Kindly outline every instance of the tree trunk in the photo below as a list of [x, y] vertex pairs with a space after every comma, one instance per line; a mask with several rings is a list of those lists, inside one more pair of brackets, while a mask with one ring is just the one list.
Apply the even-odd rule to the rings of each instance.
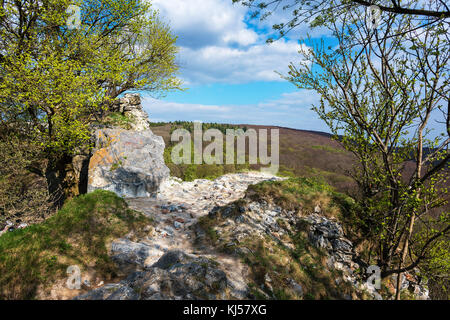
[[[399, 270], [401, 269], [406, 258], [406, 257], [408, 250], [409, 243], [409, 239], [413, 231], [413, 229], [415, 221], [415, 215], [414, 213], [410, 219], [410, 222], [408, 227], [408, 231], [405, 238], [405, 243], [403, 247], [399, 264]], [[395, 300], [400, 300], [400, 295], [402, 279], [402, 272], [397, 273], [397, 284]]]
[[[416, 174], [416, 180], [420, 181], [422, 173], [423, 159], [423, 130], [426, 124], [426, 120], [429, 118], [429, 113], [427, 113], [426, 119], [419, 128], [418, 133], [417, 159], [415, 176]], [[403, 249], [401, 255], [398, 269], [401, 270], [401, 269], [406, 258], [407, 252], [408, 252], [409, 240], [413, 232], [416, 211], [414, 210], [410, 219], [409, 223], [408, 230], [405, 236], [405, 241]], [[395, 299], [400, 301], [400, 289], [402, 277], [402, 272], [399, 272], [397, 276], [397, 284], [396, 295]], [[418, 188], [416, 196], [417, 200], [420, 198], [421, 188]]]
[[64, 155], [58, 158], [48, 159], [48, 162], [45, 173], [49, 193], [51, 197], [53, 204], [57, 209], [61, 208], [65, 201], [70, 195], [71, 182], [69, 178], [70, 176], [69, 172], [71, 171], [72, 157]]

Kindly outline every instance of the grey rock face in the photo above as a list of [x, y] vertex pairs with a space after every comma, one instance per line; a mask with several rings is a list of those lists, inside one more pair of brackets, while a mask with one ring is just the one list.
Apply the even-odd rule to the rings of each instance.
[[170, 172], [164, 162], [163, 156], [165, 144], [162, 137], [154, 135], [151, 130], [141, 131], [138, 132], [129, 130], [117, 129], [98, 129], [95, 133], [95, 149], [89, 163], [88, 186], [88, 193], [97, 189], [102, 189], [112, 191], [121, 196], [126, 198], [133, 197], [146, 197], [157, 191], [161, 183], [168, 177]]
[[349, 240], [344, 238], [343, 230], [340, 224], [334, 221], [329, 220], [322, 216], [315, 214], [311, 214], [305, 220], [310, 223], [310, 228], [309, 237], [312, 244], [317, 247], [326, 249], [330, 251], [339, 252], [343, 252], [351, 254], [352, 250], [352, 244]]
[[127, 239], [120, 239], [111, 243], [111, 257], [113, 261], [120, 266], [126, 267], [127, 265], [144, 267], [146, 259], [149, 257], [152, 248], [142, 243], [133, 242]]
[[83, 295], [78, 296], [73, 300], [138, 300], [139, 296], [132, 288], [128, 286], [124, 283], [117, 284], [108, 284], [100, 288], [91, 291]]
[[224, 272], [217, 267], [216, 263], [208, 259], [186, 254], [181, 251], [168, 251], [152, 266], [143, 271], [134, 272], [126, 279], [117, 284], [106, 285], [75, 298], [77, 300], [176, 300], [187, 299], [191, 300], [202, 299], [218, 299], [225, 298], [225, 292], [227, 288], [227, 278]]
[[173, 266], [177, 264], [182, 264], [187, 262], [193, 259], [191, 255], [186, 254], [179, 250], [172, 250], [167, 253], [160, 258], [153, 266], [162, 269], [166, 269], [166, 270]]
[[[287, 248], [293, 248], [291, 243], [283, 240], [283, 235], [294, 232], [299, 225], [308, 233], [308, 239], [313, 246], [324, 249], [327, 256], [328, 265], [329, 269], [337, 269], [342, 271], [342, 278], [336, 278], [337, 283], [343, 281], [352, 284], [356, 291], [368, 293], [374, 299], [383, 299], [375, 288], [368, 285], [363, 275], [354, 271], [363, 270], [367, 267], [357, 263], [357, 254], [354, 249], [352, 242], [346, 238], [341, 224], [337, 221], [316, 213], [311, 213], [305, 216], [283, 209], [272, 203], [268, 203], [264, 200], [254, 201], [250, 199], [245, 204], [235, 208], [234, 204], [223, 207], [217, 206], [212, 208], [209, 213], [210, 218], [220, 217], [224, 220], [216, 225], [214, 229], [219, 236], [218, 242], [222, 245], [232, 248], [234, 244], [239, 244], [244, 237], [257, 237], [264, 238], [268, 236]], [[427, 299], [427, 290], [413, 282], [405, 281], [404, 287], [415, 293], [418, 298]], [[292, 279], [287, 279], [287, 283], [291, 290], [299, 297], [303, 297], [304, 293], [303, 286]], [[251, 252], [243, 250], [243, 248], [236, 248], [235, 253], [243, 255], [251, 254]], [[271, 291], [272, 282], [266, 277], [264, 286]], [[222, 238], [222, 234], [228, 234], [226, 238]], [[352, 297], [342, 296], [346, 299]]]

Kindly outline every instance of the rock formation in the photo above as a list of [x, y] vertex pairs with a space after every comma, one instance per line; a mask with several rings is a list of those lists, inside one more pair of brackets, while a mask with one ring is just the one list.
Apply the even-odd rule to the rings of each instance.
[[121, 196], [126, 198], [133, 197], [147, 197], [158, 190], [159, 185], [169, 176], [169, 170], [164, 162], [163, 156], [165, 144], [162, 137], [154, 135], [151, 130], [139, 131], [140, 132], [120, 129], [98, 129], [95, 133], [95, 148], [89, 164], [88, 185], [88, 192], [98, 189], [102, 189], [112, 191]]
[[139, 94], [126, 94], [121, 98], [115, 100], [111, 108], [111, 112], [118, 112], [126, 116], [131, 120], [130, 124], [131, 128], [130, 129], [134, 131], [144, 131], [150, 129], [150, 122], [148, 118], [148, 114], [142, 109], [141, 98]]
[[227, 288], [227, 278], [224, 272], [217, 267], [217, 263], [212, 260], [202, 257], [187, 254], [181, 251], [175, 250], [166, 253], [152, 266], [145, 270], [132, 273], [124, 280], [116, 284], [109, 284], [89, 292], [76, 298], [80, 300], [159, 300], [164, 299], [187, 300], [210, 299], [224, 299], [229, 298], [225, 289]]
[[163, 156], [165, 145], [162, 137], [154, 135], [150, 129], [150, 124], [147, 113], [142, 110], [140, 95], [136, 94], [126, 94], [123, 98], [117, 99], [111, 108], [111, 112], [119, 112], [130, 119], [131, 130], [125, 130], [121, 128], [106, 128], [102, 127], [95, 129], [94, 136], [95, 148], [89, 161], [87, 191], [90, 192], [97, 189], [102, 189], [112, 191], [125, 198], [146, 197], [157, 191], [159, 186], [169, 175], [169, 170], [164, 162]]
[[[343, 275], [331, 280], [337, 283], [345, 283], [355, 291], [373, 299], [382, 299], [378, 291], [367, 283], [367, 276], [363, 271], [367, 266], [360, 265], [357, 261], [353, 245], [345, 236], [342, 227], [339, 222], [316, 213], [300, 214], [263, 201], [244, 197], [248, 185], [268, 180], [280, 180], [281, 178], [255, 172], [228, 174], [213, 181], [200, 179], [190, 182], [183, 182], [175, 178], [169, 178], [162, 184], [156, 197], [128, 199], [131, 208], [142, 212], [154, 220], [154, 228], [151, 235], [135, 240], [134, 235], [113, 241], [110, 250], [110, 255], [113, 260], [128, 276], [120, 282], [103, 286], [78, 297], [77, 299], [249, 299], [256, 298], [249, 286], [251, 282], [249, 267], [242, 262], [241, 257], [252, 254], [246, 247], [238, 245], [247, 239], [271, 239], [288, 250], [293, 250], [294, 246], [289, 237], [301, 224], [307, 231], [307, 242], [326, 253], [326, 263], [324, 267], [330, 270], [338, 270]], [[418, 299], [428, 299], [428, 291], [413, 274], [406, 274], [403, 286], [413, 292]], [[213, 229], [218, 238], [214, 247], [207, 245], [208, 231], [199, 225], [199, 219], [212, 218], [221, 218], [213, 222]], [[300, 298], [306, 294], [304, 284], [291, 278], [286, 278], [286, 286]], [[265, 291], [258, 288], [260, 295], [271, 299], [270, 288], [275, 284], [266, 273], [265, 282]], [[342, 294], [341, 299], [352, 299], [352, 296]], [[226, 248], [226, 255], [221, 249]]]

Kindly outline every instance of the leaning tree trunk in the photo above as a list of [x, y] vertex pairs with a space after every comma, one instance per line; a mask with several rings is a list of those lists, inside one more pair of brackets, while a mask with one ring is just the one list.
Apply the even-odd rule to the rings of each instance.
[[[425, 121], [419, 128], [418, 134], [417, 159], [416, 170], [415, 174], [418, 182], [421, 178], [422, 174], [423, 158], [423, 137], [422, 133], [426, 123]], [[413, 211], [409, 221], [407, 232], [405, 238], [405, 242], [402, 251], [399, 264], [399, 269], [401, 270], [406, 259], [407, 254], [409, 245], [409, 242], [412, 235], [415, 223], [415, 219], [416, 211]], [[398, 271], [397, 278], [397, 284], [395, 300], [400, 300], [401, 287], [402, 279], [402, 271]], [[419, 188], [416, 195], [416, 198], [419, 199], [420, 197], [421, 188]], [[429, 113], [426, 118], [428, 120]]]
[[53, 157], [49, 157], [45, 173], [49, 193], [54, 206], [59, 209], [63, 205], [65, 200], [77, 194], [76, 190], [77, 189], [77, 178], [74, 172], [72, 163], [73, 159], [71, 156], [63, 155], [57, 158]]
[[[399, 263], [399, 268], [397, 269], [401, 270], [406, 259], [407, 254], [409, 245], [409, 240], [412, 234], [415, 222], [415, 215], [414, 212], [410, 219], [408, 228], [407, 233], [405, 238], [405, 242], [403, 247]], [[401, 289], [402, 277], [402, 273], [400, 270], [397, 275], [396, 292], [395, 300], [400, 300]]]

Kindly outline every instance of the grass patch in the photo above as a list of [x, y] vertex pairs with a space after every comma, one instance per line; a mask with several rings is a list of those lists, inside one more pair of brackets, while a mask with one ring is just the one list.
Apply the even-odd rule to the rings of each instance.
[[[264, 292], [274, 299], [282, 300], [305, 299], [342, 299], [343, 294], [350, 294], [354, 291], [350, 284], [342, 283], [338, 286], [334, 280], [339, 276], [337, 271], [329, 269], [326, 264], [325, 253], [309, 244], [306, 233], [302, 232], [298, 232], [290, 238], [296, 247], [292, 250], [275, 243], [271, 238], [259, 239], [247, 238], [240, 245], [250, 249], [252, 253], [242, 256], [244, 262], [250, 267], [252, 280], [258, 287], [263, 288]], [[299, 295], [294, 289], [292, 285], [292, 280], [301, 285], [303, 292], [303, 296]], [[271, 280], [268, 286], [266, 279], [267, 275]]]
[[292, 210], [305, 215], [314, 212], [317, 205], [320, 207], [320, 214], [326, 217], [336, 219], [340, 221], [345, 231], [347, 238], [353, 242], [361, 238], [361, 234], [366, 234], [369, 230], [365, 228], [361, 216], [361, 208], [359, 208], [353, 198], [343, 193], [337, 191], [322, 179], [299, 177], [292, 177], [282, 181], [267, 181], [254, 185], [249, 186], [247, 193], [247, 197], [252, 200], [257, 201], [263, 200], [277, 205], [287, 210]]
[[268, 202], [272, 202], [287, 210], [301, 211], [305, 213], [309, 213], [314, 212], [315, 207], [319, 205], [321, 209], [321, 214], [329, 217], [342, 218], [342, 214], [352, 211], [354, 202], [351, 198], [341, 193], [335, 191], [331, 186], [319, 179], [309, 178], [292, 178], [282, 181], [266, 181], [249, 187], [247, 191], [247, 195], [250, 199], [255, 201], [264, 200]]
[[67, 277], [66, 272], [67, 267], [71, 265], [78, 265], [83, 272], [89, 266], [107, 279], [114, 277], [117, 271], [115, 266], [108, 256], [107, 251], [107, 245], [109, 241], [122, 236], [133, 230], [138, 230], [142, 227], [151, 223], [149, 219], [141, 214], [128, 208], [126, 202], [112, 192], [98, 190], [94, 192], [80, 196], [71, 200], [56, 214], [41, 224], [37, 224], [24, 229], [5, 234], [0, 237], [0, 299], [33, 299], [40, 285], [51, 286], [52, 282], [60, 278]]
[[215, 220], [211, 219], [207, 216], [202, 216], [204, 217], [199, 218], [198, 222], [201, 227], [205, 231], [208, 238], [212, 243], [212, 244], [216, 244], [219, 238], [219, 237], [214, 227], [216, 224]]
[[130, 130], [132, 127], [133, 121], [134, 123], [133, 119], [119, 112], [111, 112], [102, 122], [106, 125], [123, 128], [123, 129]]

